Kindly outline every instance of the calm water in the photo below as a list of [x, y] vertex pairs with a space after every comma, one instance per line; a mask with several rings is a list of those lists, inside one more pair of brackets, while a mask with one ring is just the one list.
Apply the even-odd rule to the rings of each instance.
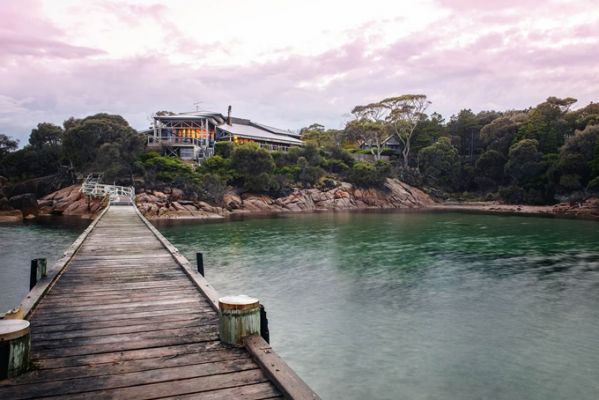
[[70, 246], [90, 222], [77, 218], [63, 218], [42, 219], [35, 222], [28, 222], [20, 224], [0, 224], [0, 314], [19, 305], [29, 290], [30, 268], [30, 261], [34, 258], [48, 258], [48, 268], [62, 256], [64, 251]]
[[161, 226], [161, 230], [192, 261], [196, 251], [204, 251], [207, 277], [222, 295], [244, 293], [261, 298], [269, 314], [272, 345], [324, 399], [599, 399], [599, 222], [475, 215], [410, 213], [406, 214], [321, 214], [272, 219], [255, 219], [228, 223]]
[[[196, 251], [203, 251], [207, 277], [222, 295], [243, 293], [259, 297], [268, 309], [272, 345], [324, 399], [599, 399], [599, 222], [477, 215], [408, 213], [404, 214], [325, 214], [249, 220], [215, 224], [160, 225], [161, 231], [193, 261]], [[61, 228], [45, 225], [0, 226], [0, 307], [14, 306], [27, 291], [30, 258], [44, 256], [56, 260], [85, 226]]]

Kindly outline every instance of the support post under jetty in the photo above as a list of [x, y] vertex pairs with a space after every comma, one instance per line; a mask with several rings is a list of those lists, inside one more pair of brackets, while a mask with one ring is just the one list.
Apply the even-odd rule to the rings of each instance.
[[132, 203], [122, 205], [109, 205], [37, 283], [19, 306], [30, 327], [32, 369], [20, 375], [0, 380], [0, 399], [66, 398], [97, 399], [144, 399], [168, 397], [225, 399], [246, 398], [272, 398], [315, 399], [319, 398], [273, 350], [256, 331], [242, 337], [242, 348], [221, 343], [219, 332], [219, 294], [187, 259], [144, 218]]

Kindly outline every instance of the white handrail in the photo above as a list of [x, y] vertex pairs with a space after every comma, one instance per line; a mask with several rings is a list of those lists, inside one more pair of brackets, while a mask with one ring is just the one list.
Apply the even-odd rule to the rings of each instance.
[[101, 175], [95, 174], [91, 174], [87, 176], [82, 185], [80, 191], [89, 196], [94, 197], [104, 198], [108, 195], [110, 202], [121, 202], [119, 201], [133, 202], [135, 197], [135, 191], [134, 187], [129, 187], [113, 185], [108, 185], [99, 183]]

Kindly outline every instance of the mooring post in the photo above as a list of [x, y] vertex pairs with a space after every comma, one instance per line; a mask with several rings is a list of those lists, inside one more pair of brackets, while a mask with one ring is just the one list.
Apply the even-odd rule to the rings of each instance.
[[204, 272], [203, 253], [199, 252], [196, 253], [197, 268], [198, 272], [203, 276], [205, 276]]
[[47, 275], [47, 260], [44, 258], [39, 258], [37, 259], [32, 259], [30, 267], [30, 291], [36, 285], [38, 281]]
[[18, 319], [4, 319], [0, 321], [0, 379], [15, 377], [27, 371], [29, 367], [30, 348], [31, 344], [30, 337], [30, 326], [29, 321]]
[[261, 303], [260, 306], [260, 334], [263, 339], [268, 343], [270, 343], [269, 339], [270, 339], [268, 324], [267, 314], [263, 305]]
[[219, 299], [220, 317], [219, 330], [221, 343], [239, 347], [243, 347], [243, 338], [253, 335], [260, 335], [261, 331], [261, 327], [260, 307], [259, 300], [245, 295], [239, 295], [235, 296], [227, 296]]

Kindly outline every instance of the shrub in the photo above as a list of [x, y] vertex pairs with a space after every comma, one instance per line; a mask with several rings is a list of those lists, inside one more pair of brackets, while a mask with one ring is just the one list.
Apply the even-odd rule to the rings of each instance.
[[151, 183], [156, 181], [168, 183], [188, 179], [193, 179], [193, 168], [188, 164], [176, 157], [162, 156], [155, 152], [149, 152], [140, 156], [140, 161], [138, 165], [144, 172], [146, 179]]
[[599, 176], [591, 180], [587, 186], [587, 190], [590, 194], [595, 195], [599, 195]]
[[234, 179], [236, 175], [234, 170], [231, 167], [231, 163], [230, 159], [223, 158], [221, 155], [215, 155], [205, 160], [204, 160], [199, 168], [201, 172], [215, 174], [221, 177], [226, 181], [230, 181]]
[[506, 202], [512, 204], [519, 204], [523, 203], [524, 199], [524, 191], [521, 187], [514, 185], [504, 187], [499, 187], [499, 193], [500, 197]]
[[336, 159], [326, 159], [324, 160], [323, 161], [322, 166], [325, 170], [330, 172], [332, 173], [341, 174], [345, 173], [349, 170], [349, 166], [344, 162], [340, 160]]
[[298, 160], [299, 171], [297, 175], [297, 180], [300, 182], [311, 186], [317, 183], [322, 176], [324, 175], [324, 171], [318, 166], [310, 165], [305, 157], [300, 157]]
[[234, 145], [232, 142], [226, 141], [219, 141], [215, 143], [214, 154], [220, 156], [224, 158], [229, 158], [234, 149]]
[[356, 162], [353, 166], [349, 173], [349, 181], [358, 187], [383, 187], [387, 177], [390, 175], [391, 168], [389, 163], [384, 161], [377, 161], [376, 163], [362, 162]]
[[220, 176], [216, 174], [206, 173], [201, 178], [198, 183], [197, 187], [199, 196], [207, 201], [218, 205], [222, 204], [227, 185], [226, 184], [226, 180]]
[[258, 147], [254, 142], [241, 145], [235, 146], [231, 158], [231, 167], [237, 176], [242, 180], [244, 189], [248, 191], [257, 192], [265, 192], [269, 191], [272, 185], [275, 164], [272, 157], [268, 151]]
[[332, 161], [332, 160], [336, 160], [345, 164], [346, 166], [351, 167], [355, 161], [354, 157], [352, 156], [350, 152], [338, 146], [328, 147], [324, 150], [325, 157]]

